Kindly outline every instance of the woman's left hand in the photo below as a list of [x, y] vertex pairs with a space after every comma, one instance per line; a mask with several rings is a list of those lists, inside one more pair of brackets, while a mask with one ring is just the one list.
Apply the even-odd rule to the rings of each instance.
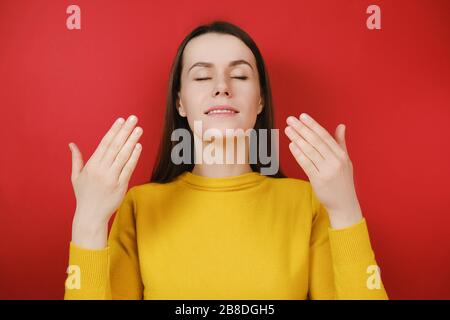
[[318, 199], [325, 207], [329, 215], [331, 227], [336, 229], [350, 226], [358, 222], [363, 218], [361, 210], [354, 186], [353, 175], [353, 166], [348, 154], [345, 139], [345, 125], [338, 125], [335, 132], [336, 140], [320, 125], [310, 116], [303, 113], [299, 119], [292, 116], [288, 117], [286, 121], [288, 125], [285, 129], [285, 133], [291, 141], [289, 145], [290, 150], [297, 162], [302, 167], [309, 179], [313, 189]]

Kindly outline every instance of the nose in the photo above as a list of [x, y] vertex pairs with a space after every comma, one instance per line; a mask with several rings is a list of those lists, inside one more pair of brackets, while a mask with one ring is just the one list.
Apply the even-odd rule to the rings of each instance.
[[219, 96], [223, 95], [222, 96], [230, 97], [230, 93], [226, 90], [219, 90], [214, 93], [214, 97]]
[[223, 80], [218, 81], [214, 89], [213, 94], [214, 97], [218, 96], [222, 96], [231, 97], [231, 92], [229, 87], [225, 79], [221, 79]]

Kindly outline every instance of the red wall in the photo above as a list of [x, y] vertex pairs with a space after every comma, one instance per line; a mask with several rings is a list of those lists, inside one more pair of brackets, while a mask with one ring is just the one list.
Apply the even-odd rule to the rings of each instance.
[[[241, 1], [36, 1], [0, 0], [0, 93], [2, 150], [0, 154], [0, 299], [26, 298], [59, 299], [63, 297], [65, 274], [75, 201], [70, 180], [71, 156], [67, 144], [72, 141], [78, 144], [87, 160], [115, 118], [136, 113], [144, 130], [142, 155], [129, 186], [147, 182], [154, 161], [164, 108], [169, 69], [177, 47], [185, 35], [198, 24], [222, 18], [237, 24], [250, 33], [260, 47], [269, 69], [275, 103], [277, 124], [283, 128], [287, 116], [308, 112], [332, 132], [341, 121], [347, 125], [347, 143], [354, 166], [357, 189], [387, 291], [392, 299], [450, 298], [450, 199], [448, 190], [450, 154], [449, 147], [450, 121], [450, 1], [361, 1], [351, 0], [329, 1], [275, 1], [248, 3]], [[281, 131], [281, 165], [291, 177], [307, 178], [289, 153], [287, 139]], [[74, 3], [81, 7], [81, 30], [67, 30], [66, 25], [66, 7]], [[381, 7], [381, 30], [368, 30], [366, 26], [366, 9], [372, 3]]]

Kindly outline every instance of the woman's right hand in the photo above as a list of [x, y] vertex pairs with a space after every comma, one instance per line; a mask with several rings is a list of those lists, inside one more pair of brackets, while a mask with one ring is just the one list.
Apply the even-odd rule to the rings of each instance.
[[100, 249], [106, 247], [107, 242], [108, 222], [123, 200], [128, 188], [129, 181], [138, 161], [142, 148], [138, 141], [143, 131], [141, 127], [135, 127], [138, 120], [136, 116], [132, 115], [125, 122], [123, 118], [118, 118], [103, 138], [88, 162], [84, 166], [82, 154], [74, 143], [69, 144], [72, 154], [72, 169], [71, 180], [76, 198], [76, 209], [72, 226], [72, 243], [87, 249]]

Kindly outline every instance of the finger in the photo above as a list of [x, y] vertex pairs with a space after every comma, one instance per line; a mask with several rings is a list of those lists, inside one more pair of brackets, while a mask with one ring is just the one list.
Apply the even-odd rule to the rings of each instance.
[[133, 131], [131, 135], [129, 137], [127, 141], [120, 151], [113, 163], [111, 167], [111, 169], [114, 175], [118, 177], [120, 174], [124, 166], [129, 159], [134, 149], [136, 144], [141, 136], [143, 132], [142, 128], [140, 127], [136, 127]]
[[288, 145], [290, 150], [297, 162], [302, 168], [308, 176], [311, 179], [319, 173], [317, 169], [310, 159], [300, 150], [294, 142], [292, 142]]
[[137, 143], [134, 148], [132, 153], [129, 159], [123, 169], [119, 177], [119, 183], [123, 184], [127, 184], [129, 181], [138, 161], [139, 157], [141, 153], [142, 147], [140, 143]]
[[348, 154], [345, 137], [346, 131], [346, 126], [343, 124], [341, 124], [337, 126], [335, 132], [336, 140], [343, 150]]
[[90, 161], [97, 162], [99, 162], [103, 157], [106, 151], [113, 140], [114, 138], [120, 130], [125, 120], [121, 117], [116, 120], [108, 131], [102, 139], [100, 143], [93, 154], [90, 159]]
[[303, 123], [298, 119], [292, 116], [287, 118], [286, 122], [292, 127], [308, 142], [319, 152], [323, 159], [332, 159], [336, 158], [334, 154], [329, 147], [318, 134], [311, 129]]
[[302, 113], [300, 116], [300, 120], [307, 126], [317, 133], [329, 147], [334, 153], [334, 154], [340, 158], [344, 157], [345, 156], [345, 152], [338, 144], [335, 140], [328, 132], [325, 128], [324, 128], [316, 121], [309, 115], [305, 114], [307, 113]]
[[82, 155], [75, 143], [69, 143], [69, 147], [71, 151], [72, 159], [72, 163], [71, 182], [75, 181], [82, 169], [84, 165]]
[[101, 160], [101, 164], [109, 168], [110, 167], [125, 143], [137, 122], [138, 120], [135, 115], [131, 115], [127, 120], [115, 137], [107, 149], [104, 156]]
[[301, 136], [290, 126], [285, 127], [285, 132], [289, 139], [296, 144], [299, 149], [311, 160], [317, 169], [319, 171], [323, 170], [323, 165], [324, 159], [316, 149]]

